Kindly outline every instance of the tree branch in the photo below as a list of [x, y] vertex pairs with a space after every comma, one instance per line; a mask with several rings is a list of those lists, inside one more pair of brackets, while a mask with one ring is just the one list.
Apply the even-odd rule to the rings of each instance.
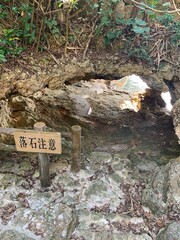
[[[175, 0], [171, 0], [173, 1], [173, 5], [175, 9], [176, 10], [177, 10], [177, 6], [176, 5]], [[177, 12], [179, 16], [180, 16], [180, 12]]]
[[177, 8], [175, 3], [174, 0], [173, 0], [173, 4], [175, 8], [175, 10], [159, 10], [152, 8], [145, 4], [141, 2], [139, 2], [135, 0], [131, 0], [131, 2], [135, 4], [138, 8], [144, 10], [144, 8], [150, 10], [154, 12], [161, 13], [166, 13], [171, 14], [178, 13], [178, 14], [180, 13], [180, 9]]

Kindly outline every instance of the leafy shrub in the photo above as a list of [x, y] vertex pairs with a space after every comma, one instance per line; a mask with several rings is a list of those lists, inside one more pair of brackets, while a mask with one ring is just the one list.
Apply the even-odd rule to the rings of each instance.
[[[76, 6], [77, 0], [73, 0], [65, 1], [62, 6], [62, 1], [57, 1], [56, 9], [52, 9], [52, 4], [47, 4], [47, 1], [26, 1], [26, 2], [18, 0], [10, 1], [12, 0], [4, 0], [4, 4], [0, 4], [0, 24], [2, 28], [0, 30], [0, 62], [5, 62], [7, 57], [12, 57], [21, 53], [24, 48], [31, 46], [36, 47], [37, 52], [44, 45], [48, 44], [48, 38], [51, 33], [54, 36], [60, 33], [58, 22], [58, 16], [59, 12], [63, 11], [66, 16], [68, 18], [71, 10]], [[67, 19], [65, 24], [69, 25], [68, 24], [68, 19]], [[63, 8], [64, 4], [66, 6]], [[66, 27], [67, 30], [69, 26]], [[68, 33], [66, 37], [68, 38]], [[68, 41], [68, 39], [65, 40]]]
[[[146, 61], [149, 60], [150, 51], [148, 47], [150, 41], [148, 37], [151, 33], [151, 22], [157, 22], [165, 26], [169, 30], [170, 34], [168, 41], [174, 46], [178, 46], [180, 38], [180, 22], [174, 20], [173, 15], [165, 13], [160, 15], [153, 11], [142, 7], [137, 16], [133, 18], [125, 19], [120, 14], [116, 16], [114, 13], [115, 6], [123, 0], [67, 0], [35, 1], [3, 0], [3, 4], [0, 4], [0, 62], [5, 62], [9, 57], [13, 57], [21, 53], [26, 48], [30, 46], [36, 49], [37, 52], [40, 49], [47, 49], [50, 45], [49, 36], [51, 35], [57, 43], [59, 35], [62, 35], [63, 42], [65, 46], [64, 49], [66, 55], [67, 45], [71, 43], [71, 39], [78, 39], [76, 42], [82, 47], [84, 46], [78, 38], [76, 32], [77, 26], [80, 20], [83, 26], [81, 33], [86, 34], [86, 39], [89, 39], [89, 34], [84, 23], [88, 24], [88, 28], [89, 30], [95, 21], [96, 23], [96, 36], [103, 35], [105, 44], [110, 45], [114, 43], [114, 41], [122, 41], [123, 45], [123, 51], [131, 58], [138, 58]], [[157, 0], [147, 0], [146, 4], [153, 9], [157, 9], [161, 2]], [[166, 2], [161, 4], [161, 9], [165, 10], [169, 9], [170, 3]], [[148, 22], [142, 20], [142, 13], [146, 12], [148, 16]], [[82, 9], [86, 14], [79, 18]], [[77, 18], [73, 22], [73, 28], [71, 22], [71, 17]], [[89, 21], [87, 21], [89, 16]]]
[[21, 53], [23, 49], [20, 45], [19, 43], [21, 32], [19, 30], [13, 29], [3, 29], [0, 40], [0, 62], [4, 62], [7, 61], [6, 56], [10, 56], [13, 57], [20, 54]]
[[171, 42], [174, 46], [178, 46], [180, 43], [180, 21], [176, 21], [178, 20], [174, 19], [174, 16], [169, 14], [164, 14], [160, 16], [156, 19], [163, 25], [166, 26], [167, 30], [168, 28], [170, 32], [170, 38]]

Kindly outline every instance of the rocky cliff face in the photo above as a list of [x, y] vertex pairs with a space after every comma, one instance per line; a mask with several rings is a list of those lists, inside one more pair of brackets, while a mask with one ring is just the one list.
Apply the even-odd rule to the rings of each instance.
[[[62, 59], [58, 64], [53, 64], [43, 59], [30, 59], [26, 66], [16, 67], [12, 70], [7, 68], [2, 71], [0, 79], [0, 97], [3, 102], [5, 98], [13, 119], [9, 120], [13, 123], [20, 124], [20, 116], [27, 113], [37, 119], [42, 117], [47, 118], [46, 113], [50, 109], [55, 109], [49, 113], [52, 118], [61, 120], [63, 115], [69, 115], [84, 121], [84, 117], [89, 120], [96, 119], [105, 119], [105, 121], [117, 120], [123, 124], [129, 113], [128, 119], [135, 118], [134, 114], [134, 110], [140, 107], [140, 102], [144, 105], [143, 116], [147, 115], [147, 109], [155, 107], [156, 103], [160, 104], [162, 109], [163, 105], [159, 101], [161, 92], [170, 90], [175, 102], [179, 97], [178, 69], [168, 64], [156, 73], [154, 70], [139, 64], [129, 63], [122, 63], [118, 55], [113, 56], [106, 54], [101, 57], [84, 61], [74, 58], [71, 60]], [[130, 93], [123, 89], [118, 90], [118, 86], [113, 85], [113, 81], [133, 74], [141, 77], [152, 91], [147, 98], [146, 92], [140, 94], [136, 91]], [[173, 116], [176, 129], [178, 125], [178, 110], [174, 110]], [[172, 80], [176, 77], [176, 81]], [[121, 118], [117, 117], [121, 114]], [[156, 112], [159, 112], [157, 107]], [[18, 119], [15, 118], [18, 114]], [[131, 84], [128, 85], [132, 88]]]
[[[103, 59], [97, 57], [96, 60], [82, 61], [74, 59], [68, 61], [63, 59], [55, 65], [42, 59], [31, 59], [30, 63], [13, 69], [4, 68], [1, 74], [0, 87], [0, 121], [2, 127], [13, 127], [32, 128], [35, 121], [44, 121], [49, 127], [58, 131], [68, 131], [68, 127], [77, 122], [83, 127], [83, 143], [84, 149], [81, 169], [78, 174], [73, 174], [70, 170], [71, 155], [51, 156], [50, 172], [52, 184], [49, 189], [40, 189], [40, 184], [37, 160], [35, 155], [1, 152], [0, 160], [1, 168], [0, 177], [1, 181], [0, 220], [0, 239], [27, 239], [63, 239], [85, 240], [100, 239], [135, 239], [162, 240], [171, 238], [179, 240], [179, 162], [179, 146], [173, 130], [171, 114], [164, 111], [165, 104], [160, 96], [162, 92], [170, 91], [173, 97], [173, 108], [172, 113], [176, 134], [180, 139], [180, 107], [178, 77], [177, 69], [169, 65], [156, 72], [152, 69], [133, 63], [121, 63], [118, 55], [114, 56], [104, 55]], [[71, 143], [63, 139], [63, 149], [70, 151]], [[131, 80], [133, 74], [142, 79], [143, 83], [139, 85], [141, 81]]]

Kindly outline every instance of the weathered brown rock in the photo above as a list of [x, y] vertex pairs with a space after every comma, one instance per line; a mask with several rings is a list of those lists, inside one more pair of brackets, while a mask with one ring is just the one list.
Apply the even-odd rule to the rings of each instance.
[[[58, 61], [61, 63], [55, 65], [49, 64], [41, 66], [34, 64], [31, 70], [34, 74], [31, 76], [25, 67], [20, 70], [16, 67], [14, 75], [9, 71], [2, 73], [0, 79], [0, 99], [16, 94], [16, 97], [20, 96], [27, 98], [27, 105], [24, 98], [20, 104], [24, 104], [30, 114], [31, 105], [33, 106], [32, 115], [36, 115], [36, 118], [40, 116], [44, 111], [44, 115], [48, 113], [53, 118], [62, 118], [62, 115], [68, 115], [85, 120], [100, 119], [106, 122], [109, 121], [117, 121], [121, 124], [127, 123], [127, 111], [128, 113], [128, 118], [133, 122], [137, 115], [134, 111], [135, 109], [139, 108], [138, 104], [139, 95], [130, 94], [125, 91], [117, 91], [109, 88], [110, 82], [106, 82], [106, 76], [110, 76], [110, 80], [121, 78], [130, 75], [135, 74], [141, 77], [147, 83], [149, 87], [159, 92], [168, 88], [162, 80], [167, 77], [170, 78], [175, 74], [175, 69], [169, 64], [157, 72], [152, 69], [139, 64], [131, 63], [126, 63], [124, 64], [120, 62], [120, 56], [116, 54], [112, 56], [107, 53], [102, 57], [84, 61], [74, 58], [72, 60], [62, 59]], [[95, 76], [100, 79], [92, 80]], [[30, 98], [33, 103], [29, 105]], [[35, 58], [33, 63], [38, 63]]]
[[48, 76], [42, 76], [40, 77], [34, 76], [30, 78], [25, 80], [21, 80], [14, 83], [14, 91], [18, 91], [22, 96], [31, 96], [38, 91], [40, 91], [48, 84], [49, 78]]
[[176, 134], [179, 140], [179, 144], [180, 142], [180, 99], [178, 100], [177, 100], [173, 107], [172, 113], [174, 126]]
[[180, 195], [179, 180], [180, 162], [180, 158], [176, 159], [172, 160], [165, 166], [158, 168], [155, 169], [153, 174], [149, 183], [144, 191], [143, 198], [143, 203], [147, 206], [153, 211], [157, 214], [165, 213], [169, 208], [173, 211], [178, 212], [180, 211]]

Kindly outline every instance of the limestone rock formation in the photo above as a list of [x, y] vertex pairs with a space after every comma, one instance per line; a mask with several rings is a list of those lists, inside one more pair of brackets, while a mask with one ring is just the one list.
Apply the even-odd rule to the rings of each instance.
[[168, 225], [162, 230], [160, 232], [157, 237], [157, 240], [179, 240], [180, 238], [180, 222], [174, 222]]
[[180, 99], [178, 99], [174, 105], [173, 108], [172, 113], [174, 126], [176, 134], [179, 140], [179, 144], [180, 142]]
[[146, 187], [143, 194], [143, 200], [144, 204], [148, 206], [154, 212], [157, 214], [165, 213], [168, 209], [170, 209], [175, 212], [179, 213], [180, 209], [180, 190], [179, 183], [180, 161], [180, 157], [176, 159], [171, 161], [165, 166], [157, 168], [154, 172], [149, 183]]

